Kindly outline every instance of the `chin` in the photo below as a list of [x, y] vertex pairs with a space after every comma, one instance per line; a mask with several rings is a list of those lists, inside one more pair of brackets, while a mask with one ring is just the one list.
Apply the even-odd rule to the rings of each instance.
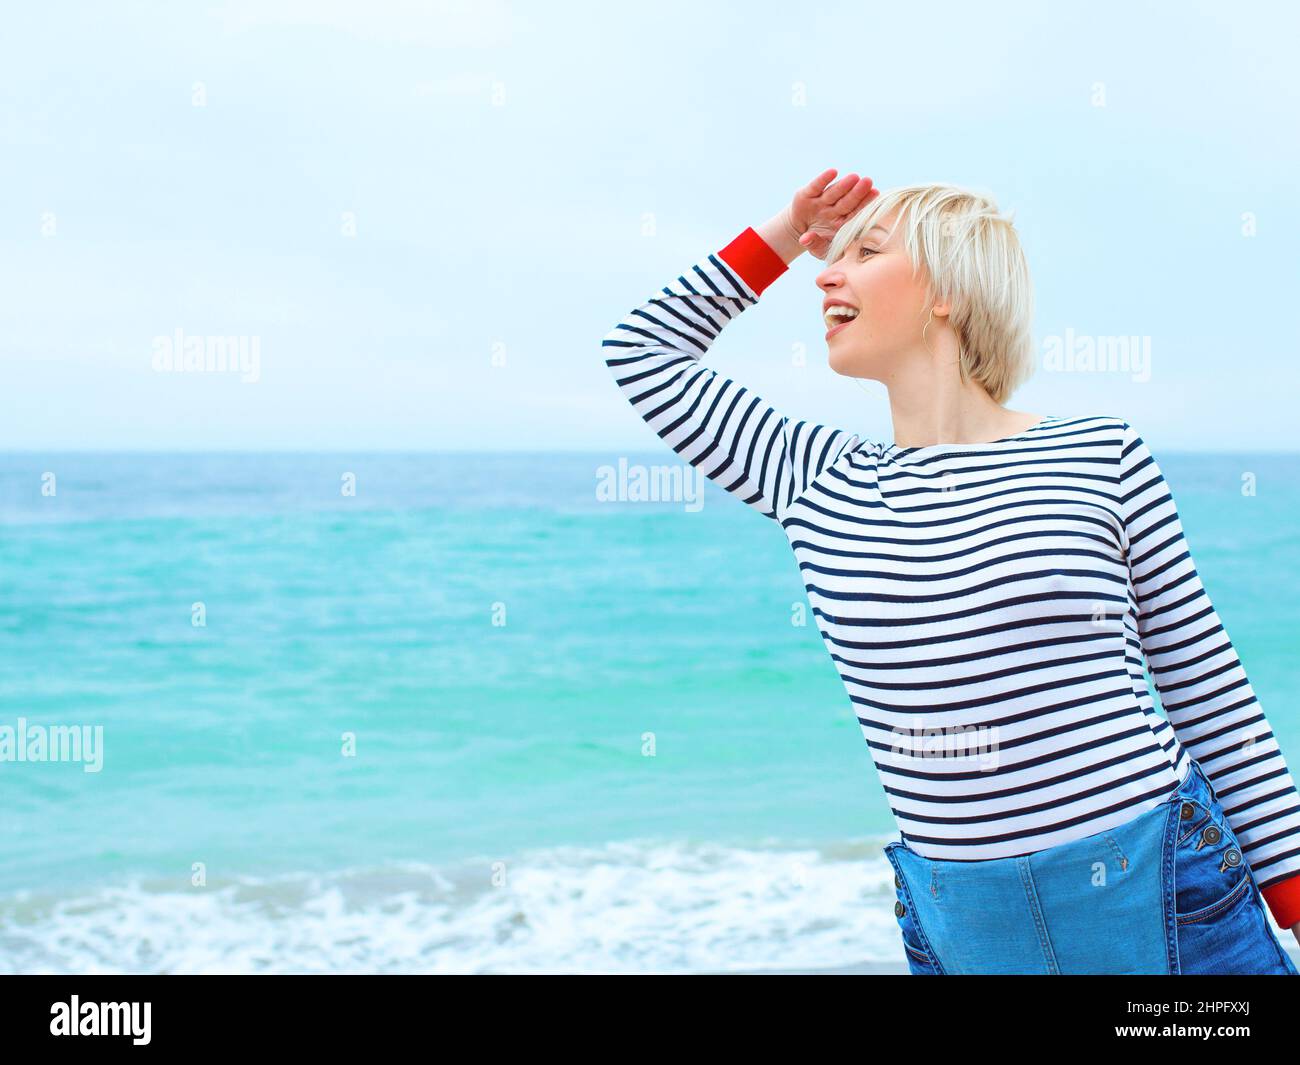
[[858, 338], [858, 343], [833, 340], [829, 342], [828, 365], [832, 371], [842, 376], [864, 380], [884, 380], [890, 360], [889, 356], [864, 341], [872, 338]]
[[843, 376], [858, 376], [853, 372], [855, 364], [860, 364], [861, 359], [853, 357], [852, 353], [832, 347], [828, 356], [828, 364], [831, 370]]

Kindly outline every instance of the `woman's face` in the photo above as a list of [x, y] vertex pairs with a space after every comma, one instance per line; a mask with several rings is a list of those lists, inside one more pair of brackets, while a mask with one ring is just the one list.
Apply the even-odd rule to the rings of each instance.
[[892, 231], [897, 211], [874, 225], [846, 249], [839, 261], [828, 264], [815, 281], [824, 294], [824, 308], [839, 301], [859, 311], [855, 318], [828, 317], [829, 367], [844, 376], [889, 381], [902, 355], [917, 345], [929, 313], [923, 280], [913, 277], [910, 259], [901, 244], [902, 231]]

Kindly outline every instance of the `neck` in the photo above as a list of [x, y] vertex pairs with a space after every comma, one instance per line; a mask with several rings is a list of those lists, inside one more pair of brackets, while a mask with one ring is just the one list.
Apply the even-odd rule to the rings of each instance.
[[902, 448], [987, 442], [1018, 434], [1041, 420], [1041, 416], [1007, 409], [993, 400], [982, 386], [970, 381], [962, 381], [957, 369], [957, 344], [950, 332], [936, 338], [934, 352], [902, 361], [903, 371], [887, 382], [895, 442]]

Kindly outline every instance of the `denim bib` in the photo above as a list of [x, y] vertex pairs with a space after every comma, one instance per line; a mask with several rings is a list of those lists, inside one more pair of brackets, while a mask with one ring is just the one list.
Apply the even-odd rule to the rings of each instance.
[[1165, 802], [1118, 827], [1028, 855], [968, 862], [926, 859], [897, 841], [884, 848], [895, 872], [896, 906], [910, 970], [916, 974], [1179, 974], [1213, 972], [1298, 974], [1269, 927], [1257, 886], [1208, 779], [1194, 759], [1186, 777]]

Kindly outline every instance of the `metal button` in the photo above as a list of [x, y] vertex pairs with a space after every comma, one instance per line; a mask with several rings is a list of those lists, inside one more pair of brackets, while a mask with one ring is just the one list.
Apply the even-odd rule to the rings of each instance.
[[901, 901], [896, 901], [894, 910], [896, 917], [902, 918], [906, 911], [904, 906]]
[[1202, 837], [1203, 842], [1208, 845], [1213, 845], [1219, 842], [1222, 834], [1217, 826], [1209, 825], [1204, 829]]
[[902, 889], [902, 883], [898, 875], [895, 873], [894, 878], [895, 887], [898, 889]]
[[1224, 859], [1225, 866], [1234, 867], [1238, 865], [1242, 860], [1240, 852], [1235, 848], [1230, 848], [1225, 852]]
[[1182, 804], [1180, 815], [1182, 820], [1187, 820], [1194, 816], [1195, 811], [1193, 805], [1186, 802]]

